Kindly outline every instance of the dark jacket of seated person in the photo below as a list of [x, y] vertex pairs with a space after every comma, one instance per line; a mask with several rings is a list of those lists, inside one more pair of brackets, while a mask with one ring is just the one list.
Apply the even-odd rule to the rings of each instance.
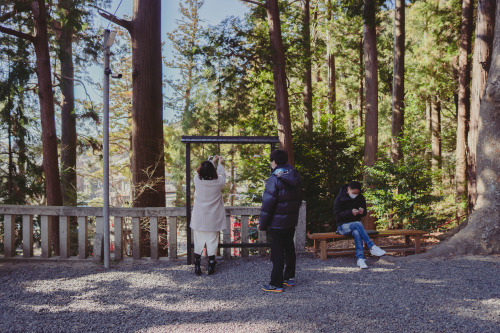
[[283, 164], [276, 167], [267, 181], [262, 200], [262, 205], [259, 223], [259, 230], [267, 230], [267, 228], [278, 229], [284, 229], [293, 228], [297, 226], [299, 212], [302, 201], [302, 187], [300, 177], [297, 171], [289, 164]]
[[[337, 228], [342, 224], [351, 222], [360, 221], [361, 217], [366, 216], [367, 212], [366, 205], [366, 201], [363, 195], [360, 192], [354, 199], [349, 196], [347, 192], [348, 184], [344, 184], [341, 188], [335, 200], [334, 205], [334, 214], [336, 221]], [[354, 215], [352, 212], [353, 209], [358, 209], [363, 207], [364, 211], [362, 214]]]

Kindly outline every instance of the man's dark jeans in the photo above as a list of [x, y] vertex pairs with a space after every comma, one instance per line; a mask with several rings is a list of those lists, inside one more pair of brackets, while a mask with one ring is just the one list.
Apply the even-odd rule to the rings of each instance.
[[273, 267], [271, 275], [271, 285], [277, 287], [283, 287], [283, 281], [291, 278], [295, 278], [296, 258], [294, 242], [294, 238], [295, 228], [289, 228], [287, 229], [270, 229], [271, 241], [271, 259], [273, 263]]

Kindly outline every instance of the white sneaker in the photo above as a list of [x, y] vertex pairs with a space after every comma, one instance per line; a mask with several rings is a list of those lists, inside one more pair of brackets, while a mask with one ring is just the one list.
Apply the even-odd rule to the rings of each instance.
[[357, 262], [357, 267], [358, 265], [361, 269], [365, 269], [369, 267], [366, 264], [365, 259], [358, 259]]
[[370, 253], [375, 256], [382, 256], [386, 254], [386, 251], [385, 251], [379, 247], [375, 245], [370, 249]]

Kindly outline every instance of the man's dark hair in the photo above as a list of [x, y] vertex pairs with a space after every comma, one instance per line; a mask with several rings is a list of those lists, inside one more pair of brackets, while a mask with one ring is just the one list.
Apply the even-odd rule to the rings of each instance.
[[270, 157], [270, 161], [276, 161], [274, 162], [278, 165], [282, 165], [287, 163], [288, 161], [288, 155], [286, 151], [277, 149], [271, 152]]
[[357, 181], [352, 181], [348, 183], [348, 187], [352, 189], [356, 189], [361, 190], [361, 183]]
[[215, 168], [211, 161], [205, 161], [201, 163], [201, 164], [197, 169], [198, 174], [201, 180], [209, 180], [218, 179], [218, 176]]

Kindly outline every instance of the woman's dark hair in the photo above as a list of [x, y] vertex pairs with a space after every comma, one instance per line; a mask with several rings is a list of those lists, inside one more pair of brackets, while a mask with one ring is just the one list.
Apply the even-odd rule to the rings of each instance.
[[361, 183], [357, 181], [352, 181], [348, 183], [348, 187], [352, 189], [356, 189], [361, 190]]
[[213, 180], [218, 178], [218, 176], [215, 168], [211, 161], [203, 161], [197, 169], [198, 174], [201, 180]]
[[282, 165], [287, 163], [288, 161], [288, 155], [286, 151], [277, 149], [271, 152], [270, 157], [270, 161], [276, 161], [274, 162], [278, 165]]

